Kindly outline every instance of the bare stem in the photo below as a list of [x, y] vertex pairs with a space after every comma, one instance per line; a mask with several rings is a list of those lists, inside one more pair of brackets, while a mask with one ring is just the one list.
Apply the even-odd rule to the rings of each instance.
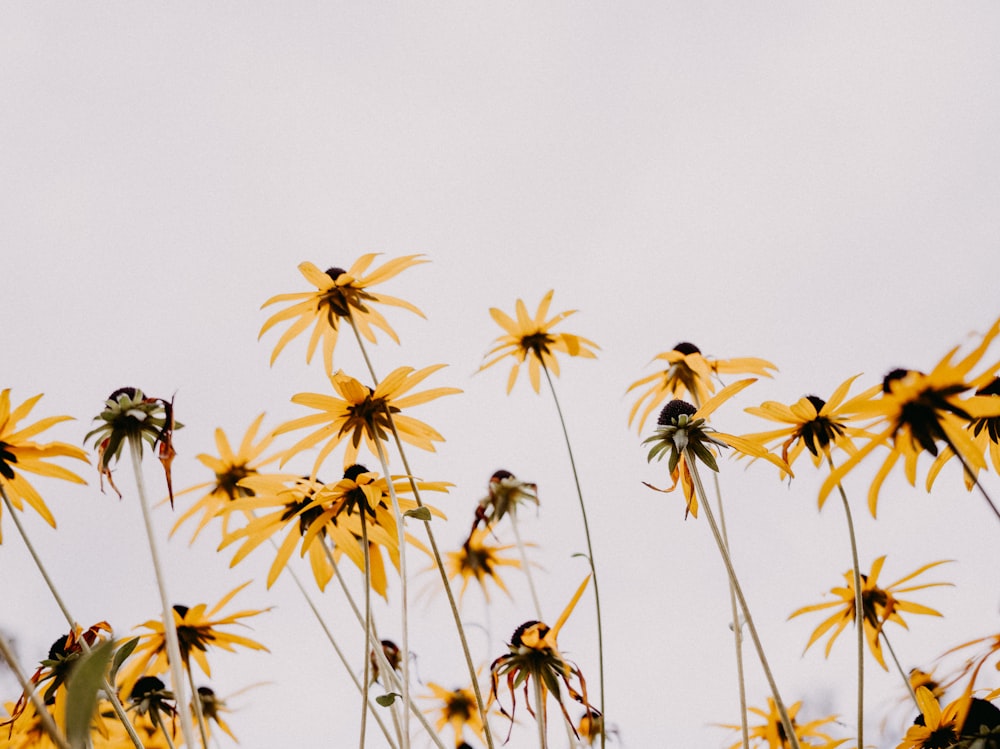
[[60, 749], [70, 749], [70, 744], [62, 732], [55, 723], [50, 713], [35, 690], [35, 686], [25, 674], [20, 665], [13, 650], [10, 646], [2, 632], [0, 632], [0, 655], [13, 672], [24, 693], [32, 703], [45, 731]]
[[190, 669], [190, 664], [185, 661], [185, 670], [188, 676], [188, 682], [191, 689], [192, 697], [192, 704], [194, 708], [195, 717], [204, 749], [209, 749], [209, 744], [207, 730], [204, 713], [202, 708], [201, 699], [194, 682], [193, 674]]
[[729, 554], [717, 525], [710, 505], [707, 500], [696, 462], [697, 459], [692, 449], [687, 447], [684, 451], [687, 464], [711, 529], [742, 611], [747, 626], [772, 693], [784, 729], [793, 749], [801, 749], [798, 738], [779, 692], [761, 643]]
[[195, 746], [195, 737], [190, 710], [185, 694], [185, 685], [182, 670], [182, 662], [173, 609], [170, 603], [153, 527], [150, 506], [146, 494], [141, 463], [142, 453], [142, 441], [140, 436], [129, 436], [128, 438], [137, 488], [153, 565], [163, 611], [163, 624], [172, 684], [185, 745], [191, 747]]
[[961, 453], [957, 449], [949, 437], [945, 433], [944, 438], [945, 442], [959, 460], [966, 474], [979, 490], [996, 517], [1000, 520], [1000, 511], [982, 485], [977, 476], [972, 470]]
[[[368, 655], [371, 626], [371, 601], [370, 597], [371, 579], [370, 556], [366, 518], [367, 506], [363, 506], [360, 511], [364, 569], [364, 611], [365, 615], [364, 622], [365, 638], [364, 636], [363, 679], [362, 694], [363, 702], [360, 726], [360, 745], [362, 749], [365, 745], [367, 709], [369, 702], [370, 670], [371, 659]], [[364, 500], [366, 505], [368, 500]]]
[[538, 678], [532, 678], [536, 717], [536, 721], [539, 737], [539, 745], [540, 749], [547, 749], [547, 735], [546, 724], [545, 701], [546, 694]]
[[537, 619], [540, 621], [544, 619], [539, 599], [530, 569], [529, 561], [527, 556], [526, 549], [519, 532], [519, 527], [516, 512], [509, 513], [517, 546], [520, 553], [522, 564], [528, 583]]
[[903, 669], [893, 648], [883, 628], [880, 634], [882, 640], [886, 646], [897, 669], [907, 688], [909, 694], [919, 711], [921, 709], [914, 689], [907, 674]]

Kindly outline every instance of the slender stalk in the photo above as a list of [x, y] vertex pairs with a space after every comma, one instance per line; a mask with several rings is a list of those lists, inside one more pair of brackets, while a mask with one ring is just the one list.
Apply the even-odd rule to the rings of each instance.
[[[78, 625], [72, 616], [54, 584], [22, 525], [2, 485], [0, 485], [0, 494], [11, 518], [28, 551], [54, 599], [71, 629], [75, 630]], [[124, 727], [136, 749], [144, 749], [142, 742], [135, 729], [128, 717], [117, 693], [105, 676], [102, 680], [102, 686], [117, 717]], [[85, 653], [89, 653], [91, 649], [85, 640], [81, 638], [80, 645]]]
[[364, 569], [364, 600], [365, 614], [364, 627], [365, 633], [363, 655], [363, 679], [362, 696], [363, 702], [360, 726], [360, 745], [362, 749], [365, 745], [367, 708], [369, 697], [370, 675], [369, 639], [371, 628], [371, 603], [370, 596], [371, 580], [370, 553], [368, 539], [366, 516], [367, 512], [367, 499], [360, 511]]
[[59, 749], [70, 749], [70, 744], [62, 732], [57, 726], [48, 710], [35, 690], [35, 686], [22, 670], [15, 654], [2, 632], [0, 632], [0, 655], [14, 674], [23, 691], [34, 707], [43, 728]]
[[185, 670], [187, 674], [192, 696], [192, 703], [194, 710], [195, 718], [199, 731], [202, 742], [203, 749], [209, 749], [209, 743], [206, 723], [200, 696], [195, 685], [189, 662], [185, 662]]
[[[362, 687], [354, 673], [348, 660], [336, 641], [314, 602], [294, 569], [289, 565], [287, 569], [293, 580], [306, 602], [348, 674], [360, 693], [362, 693]], [[392, 738], [374, 705], [369, 700], [367, 703], [373, 717], [381, 729], [391, 749], [397, 749], [397, 745]], [[278, 546], [273, 539], [269, 539], [273, 547], [277, 550]]]
[[537, 619], [541, 621], [544, 619], [539, 599], [530, 569], [529, 561], [527, 556], [526, 549], [519, 532], [519, 527], [516, 512], [509, 513], [517, 546], [520, 553], [522, 564], [528, 583]]
[[[845, 512], [851, 547], [853, 576], [855, 596], [855, 618], [857, 653], [857, 747], [863, 747], [864, 693], [864, 607], [861, 576], [855, 529], [851, 509], [842, 485], [838, 483], [837, 485]], [[834, 469], [834, 464], [828, 452], [827, 458], [831, 473]]]
[[888, 650], [897, 669], [907, 688], [908, 692], [917, 708], [921, 709], [914, 689], [907, 674], [903, 669], [893, 648], [883, 629], [880, 635]]
[[[739, 613], [735, 591], [730, 580], [729, 585], [730, 603], [736, 660], [741, 726], [741, 736], [744, 749], [749, 749], [749, 735], [743, 652], [742, 620]], [[720, 485], [717, 473], [712, 473], [715, 488], [721, 535], [728, 551], [729, 543]]]
[[684, 453], [695, 487], [705, 511], [705, 516], [708, 521], [742, 611], [747, 626], [769, 685], [786, 734], [793, 749], [801, 749], [799, 742], [786, 708], [782, 700], [761, 643], [747, 603], [735, 573], [730, 556], [722, 538], [711, 508], [707, 500], [696, 462], [697, 458], [691, 448], [685, 448]]
[[[384, 448], [380, 440], [375, 443], [382, 470], [385, 477], [397, 526], [401, 589], [401, 649], [403, 654], [402, 665], [402, 695], [405, 704], [410, 705], [410, 673], [408, 629], [408, 586], [406, 560], [405, 518], [401, 511], [398, 499], [396, 494]], [[409, 749], [409, 711], [404, 711], [403, 720], [403, 741], [401, 749]], [[366, 584], [366, 598], [370, 586]]]
[[944, 433], [943, 438], [946, 444], [952, 451], [959, 460], [966, 474], [979, 490], [983, 497], [990, 507], [996, 517], [1000, 520], [1000, 509], [998, 509], [976, 475], [948, 436]]
[[169, 749], [175, 749], [175, 745], [169, 732], [160, 715], [158, 710], [154, 708], [150, 712], [150, 716], [154, 726], [158, 728], [163, 735]]
[[547, 749], [547, 736], [545, 706], [545, 693], [538, 678], [532, 679], [535, 705], [536, 721], [539, 737], [539, 745], [540, 749]]
[[[563, 433], [578, 497], [587, 547], [587, 556], [592, 576], [597, 623], [600, 696], [599, 705], [601, 715], [605, 717], [604, 725], [607, 726], [605, 708], [605, 691], [603, 647], [603, 632], [599, 588], [588, 520], [577, 468], [566, 424], [559, 400], [548, 368], [542, 363], [541, 368], [544, 373], [550, 389]], [[606, 731], [601, 730], [601, 747], [604, 749], [606, 742]]]
[[170, 603], [152, 523], [151, 511], [145, 488], [141, 463], [142, 453], [142, 441], [140, 436], [129, 436], [128, 439], [137, 488], [153, 565], [163, 611], [164, 633], [171, 676], [184, 743], [189, 747], [195, 747], [195, 736], [189, 706], [186, 699], [181, 656], [173, 609]]
[[[456, 601], [436, 539], [430, 522], [424, 522], [424, 526], [439, 575], [446, 594], [459, 637], [483, 726], [488, 749], [496, 749], [483, 696], [478, 680], [478, 676]], [[399, 454], [409, 481], [415, 501], [420, 507], [424, 506], [397, 429], [391, 415], [387, 411], [387, 416]], [[377, 384], [379, 380], [368, 355], [366, 348], [352, 317], [348, 318], [373, 382]], [[387, 479], [391, 486], [391, 478], [387, 475]]]

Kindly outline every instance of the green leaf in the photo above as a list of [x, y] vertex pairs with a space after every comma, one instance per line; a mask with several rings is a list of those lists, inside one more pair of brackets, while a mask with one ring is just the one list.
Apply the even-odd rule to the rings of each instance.
[[67, 679], [66, 716], [66, 727], [67, 737], [72, 749], [85, 749], [90, 732], [90, 725], [98, 704], [98, 692], [102, 689], [105, 674], [112, 658], [113, 642], [105, 641], [80, 658], [73, 667]]
[[125, 642], [118, 648], [113, 657], [109, 679], [113, 683], [120, 667], [137, 646], [140, 638], [136, 637]]
[[401, 696], [400, 694], [391, 692], [384, 695], [377, 696], [375, 699], [378, 704], [383, 707], [388, 707], [394, 704], [396, 698]]
[[402, 514], [406, 516], [425, 521], [430, 521], [432, 516], [430, 511], [426, 506], [422, 506], [408, 510]]

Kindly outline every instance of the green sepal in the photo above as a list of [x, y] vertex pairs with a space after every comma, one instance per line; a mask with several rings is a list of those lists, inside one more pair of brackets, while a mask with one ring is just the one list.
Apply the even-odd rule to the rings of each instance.
[[102, 643], [83, 656], [74, 665], [67, 679], [67, 692], [65, 712], [67, 737], [72, 749], [85, 749], [90, 733], [90, 727], [98, 702], [98, 693], [103, 687], [104, 677], [112, 658], [113, 642], [107, 641]]
[[378, 704], [383, 707], [388, 707], [394, 704], [396, 698], [402, 696], [397, 693], [391, 692], [386, 694], [377, 696], [375, 699]]

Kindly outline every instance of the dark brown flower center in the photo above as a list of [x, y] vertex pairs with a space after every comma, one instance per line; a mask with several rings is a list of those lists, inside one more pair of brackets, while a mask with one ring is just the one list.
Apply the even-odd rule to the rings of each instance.
[[506, 470], [500, 469], [495, 472], [491, 477], [491, 481], [501, 481], [508, 478], [514, 478], [514, 475], [510, 472]]
[[134, 399], [137, 392], [137, 388], [131, 387], [123, 387], [116, 390], [109, 396], [108, 400], [117, 401], [118, 397], [124, 394], [130, 399]]
[[682, 400], [674, 399], [667, 404], [661, 411], [656, 424], [661, 426], [676, 425], [678, 418], [682, 415], [692, 416], [698, 411], [693, 405]]
[[17, 463], [17, 456], [11, 451], [12, 447], [7, 443], [0, 441], [0, 476], [8, 480], [12, 481], [15, 477], [14, 471], [12, 465]]
[[701, 353], [700, 349], [692, 343], [688, 342], [681, 342], [674, 346], [673, 350], [686, 355], [697, 353]]

